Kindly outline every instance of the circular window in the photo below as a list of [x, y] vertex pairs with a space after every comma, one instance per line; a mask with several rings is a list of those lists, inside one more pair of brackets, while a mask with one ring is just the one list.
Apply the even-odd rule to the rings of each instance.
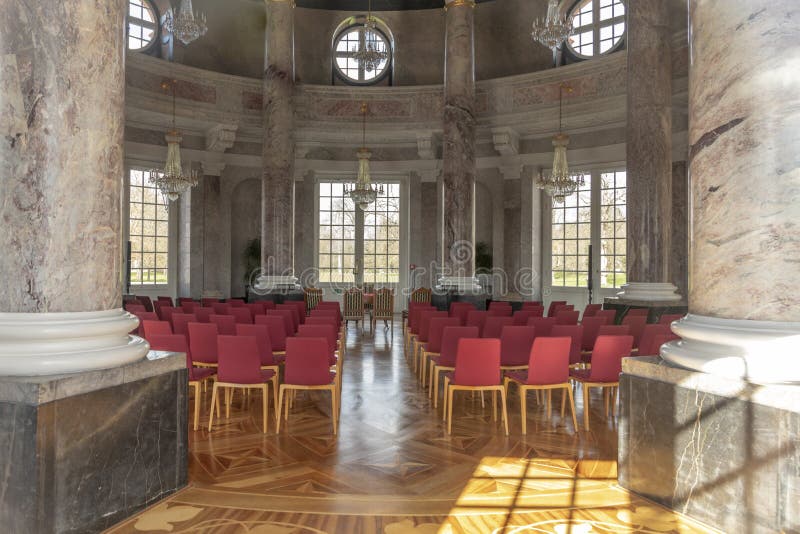
[[580, 0], [571, 12], [574, 30], [568, 41], [569, 49], [580, 58], [589, 58], [614, 51], [621, 42], [626, 30], [625, 15], [625, 6], [622, 0]]
[[128, 37], [128, 50], [143, 50], [149, 47], [155, 41], [158, 25], [157, 27], [155, 11], [149, 0], [129, 0], [127, 23]]
[[[340, 76], [349, 82], [359, 84], [369, 84], [379, 82], [389, 70], [391, 58], [391, 49], [388, 39], [385, 34], [375, 27], [365, 27], [362, 23], [344, 29], [334, 41], [334, 63], [336, 70]], [[386, 54], [386, 58], [380, 60], [374, 64], [360, 62], [356, 59], [358, 51], [365, 48]]]

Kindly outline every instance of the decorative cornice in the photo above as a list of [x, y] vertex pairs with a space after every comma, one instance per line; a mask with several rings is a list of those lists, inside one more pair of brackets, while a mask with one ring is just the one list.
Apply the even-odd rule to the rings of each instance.
[[238, 125], [234, 124], [218, 124], [208, 129], [205, 136], [206, 144], [206, 150], [213, 152], [224, 152], [233, 147], [236, 137], [236, 133], [238, 129]]
[[492, 130], [492, 137], [494, 148], [500, 155], [511, 156], [518, 154], [519, 150], [519, 136], [515, 130], [511, 128], [496, 128]]

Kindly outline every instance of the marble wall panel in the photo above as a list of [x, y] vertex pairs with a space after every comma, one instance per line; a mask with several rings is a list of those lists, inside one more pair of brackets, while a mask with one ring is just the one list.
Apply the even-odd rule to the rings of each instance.
[[217, 100], [217, 91], [214, 86], [190, 80], [176, 78], [171, 78], [133, 67], [126, 68], [126, 83], [131, 87], [143, 90], [171, 95], [171, 89], [165, 92], [161, 85], [167, 83], [171, 84], [174, 79], [175, 82], [175, 98], [211, 104], [215, 104]]

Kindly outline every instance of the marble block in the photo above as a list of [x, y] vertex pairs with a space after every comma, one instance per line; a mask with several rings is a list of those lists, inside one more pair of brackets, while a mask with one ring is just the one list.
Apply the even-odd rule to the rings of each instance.
[[431, 302], [433, 306], [440, 310], [449, 310], [451, 302], [469, 302], [473, 304], [476, 310], [487, 310], [489, 300], [492, 296], [487, 293], [461, 293], [452, 291], [450, 292], [433, 292]]
[[617, 310], [616, 321], [618, 324], [631, 308], [649, 308], [648, 323], [655, 323], [664, 314], [675, 314], [680, 313], [685, 315], [688, 311], [688, 307], [685, 302], [645, 301], [638, 300], [624, 299], [617, 297], [609, 297], [604, 299], [603, 308]]
[[271, 301], [277, 304], [281, 304], [287, 301], [302, 301], [305, 297], [304, 291], [295, 289], [273, 289], [265, 291], [257, 291], [247, 287], [247, 302], [266, 301]]
[[116, 369], [51, 377], [19, 378], [0, 377], [0, 533], [89, 533], [100, 532], [185, 486], [187, 482], [187, 374], [184, 354], [151, 352], [147, 359]]
[[619, 481], [623, 487], [730, 534], [800, 531], [800, 386], [762, 386], [674, 367], [657, 357], [625, 358], [620, 382]]

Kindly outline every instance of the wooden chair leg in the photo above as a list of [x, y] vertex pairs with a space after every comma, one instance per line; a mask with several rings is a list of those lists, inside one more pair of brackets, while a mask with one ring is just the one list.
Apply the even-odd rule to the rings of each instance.
[[214, 407], [216, 402], [218, 402], [217, 396], [218, 394], [218, 383], [215, 382], [212, 391], [212, 402], [210, 411], [209, 422], [209, 432], [211, 432], [213, 424], [214, 412]]
[[492, 410], [493, 422], [497, 422], [497, 392], [496, 390], [492, 390]]
[[588, 385], [584, 383], [583, 386], [583, 391], [584, 413], [584, 429], [589, 432], [589, 389]]
[[505, 390], [501, 388], [500, 390], [502, 409], [502, 418], [504, 426], [505, 435], [508, 436], [509, 434], [508, 422], [507, 405], [507, 401], [506, 394]]
[[[444, 380], [442, 395], [443, 399], [443, 409], [442, 420], [446, 422], [447, 410], [448, 402], [447, 393], [449, 382], [449, 378], [445, 377]], [[438, 381], [438, 376], [439, 370], [437, 370], [437, 383]]]
[[576, 433], [579, 431], [577, 422], [576, 413], [576, 409], [571, 385], [567, 385], [565, 388], [569, 397], [570, 404], [572, 417], [574, 428]]
[[448, 397], [447, 405], [448, 409], [447, 426], [448, 435], [452, 434], [451, 433], [452, 423], [453, 401], [453, 397], [454, 391], [451, 387], [447, 387], [447, 399]]
[[337, 388], [335, 384], [330, 390], [331, 396], [332, 415], [333, 423], [333, 434], [337, 436], [338, 424], [337, 395], [336, 390]]
[[561, 399], [561, 412], [560, 416], [563, 421], [563, 419], [565, 414], [566, 400], [566, 396], [562, 390]]
[[552, 401], [551, 390], [548, 389], [546, 392], [546, 403], [547, 419], [549, 420], [551, 419], [552, 409]]
[[609, 389], [603, 386], [602, 390], [603, 394], [604, 408], [604, 416], [607, 420], [608, 419], [609, 411]]
[[276, 410], [277, 414], [277, 418], [276, 431], [278, 434], [280, 431], [281, 419], [280, 415], [283, 404], [284, 390], [285, 388], [282, 384], [279, 389], [279, 398]]
[[521, 423], [522, 433], [524, 436], [527, 432], [527, 394], [528, 390], [522, 386], [518, 386], [520, 399], [521, 415]]
[[[199, 417], [200, 403], [200, 391], [201, 389], [200, 382], [196, 382], [192, 384], [195, 394], [195, 398], [193, 426], [193, 430], [196, 431], [198, 430]], [[213, 410], [213, 404], [212, 406], [212, 412]]]
[[275, 414], [276, 420], [279, 420], [279, 416], [280, 412], [278, 409], [278, 391], [279, 387], [278, 378], [278, 374], [276, 373], [271, 380], [273, 387], [273, 393], [274, 409], [276, 410]]
[[262, 418], [263, 426], [263, 433], [267, 433], [268, 406], [268, 388], [267, 384], [263, 384], [261, 388], [262, 392], [262, 396], [263, 414]]
[[482, 389], [480, 392], [481, 404], [481, 405], [482, 410], [485, 406], [484, 392]]

